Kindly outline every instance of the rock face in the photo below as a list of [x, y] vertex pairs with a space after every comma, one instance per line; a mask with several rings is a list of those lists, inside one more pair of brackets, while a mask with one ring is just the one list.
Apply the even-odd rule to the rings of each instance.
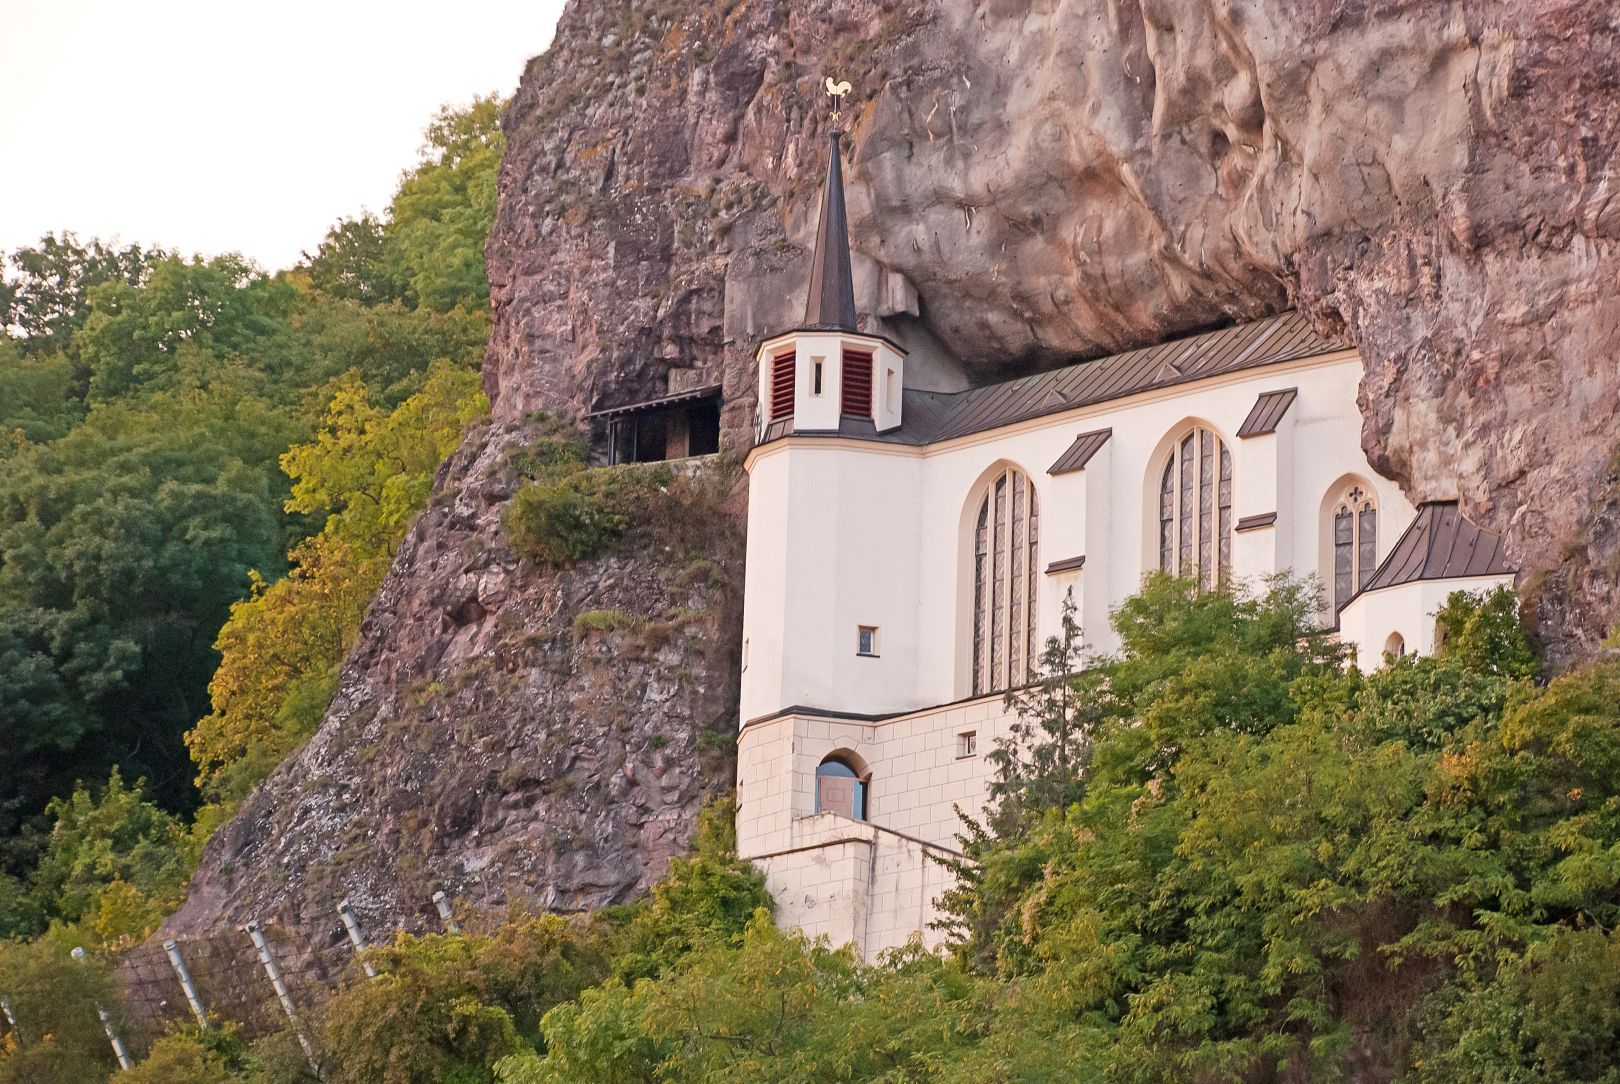
[[[724, 382], [726, 443], [742, 448], [753, 428], [751, 353], [759, 337], [798, 320], [827, 124], [823, 77], [851, 79], [849, 201], [862, 318], [912, 349], [908, 375], [956, 388], [1297, 306], [1324, 331], [1351, 336], [1366, 357], [1364, 446], [1415, 501], [1459, 497], [1468, 516], [1508, 537], [1540, 635], [1561, 660], [1590, 649], [1618, 614], [1614, 567], [1620, 559], [1620, 258], [1615, 150], [1620, 144], [1620, 12], [1603, 2], [1340, 0], [570, 0], [551, 51], [531, 62], [507, 115], [500, 209], [488, 251], [496, 321], [484, 372], [495, 421], [457, 453], [376, 603], [325, 726], [213, 844], [178, 927], [201, 927], [271, 907], [312, 915], [340, 887], [385, 925], [424, 911], [429, 884], [464, 890], [493, 877], [560, 907], [593, 906], [637, 892], [690, 830], [701, 796], [727, 784], [699, 755], [701, 733], [727, 730], [736, 675], [735, 550], [701, 600], [652, 554], [556, 576], [520, 565], [503, 546], [496, 521], [511, 482], [504, 455], [538, 409], [571, 417], [661, 392], [670, 369]], [[650, 596], [648, 613], [680, 606], [708, 613], [713, 632], [628, 656], [565, 637], [574, 613]]]
[[627, 901], [642, 892], [685, 847], [703, 802], [732, 784], [741, 550], [723, 507], [735, 479], [721, 471], [702, 483], [715, 505], [679, 547], [646, 537], [609, 556], [556, 573], [519, 560], [502, 540], [499, 518], [537, 427], [522, 422], [476, 430], [440, 472], [434, 504], [416, 525], [371, 607], [337, 695], [317, 735], [252, 794], [240, 813], [211, 839], [185, 905], [165, 926], [165, 936], [196, 936], [256, 919], [277, 919], [315, 949], [342, 938], [334, 906], [347, 897], [370, 931], [438, 924], [432, 894], [441, 889], [467, 910], [488, 910], [514, 903], [572, 912]]

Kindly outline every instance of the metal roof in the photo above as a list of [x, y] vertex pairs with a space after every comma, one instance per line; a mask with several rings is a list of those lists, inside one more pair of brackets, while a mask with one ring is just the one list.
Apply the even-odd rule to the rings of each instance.
[[[1319, 336], [1299, 313], [1292, 312], [1073, 365], [1039, 374], [956, 393], [904, 390], [901, 427], [876, 434], [871, 426], [841, 424], [838, 430], [818, 433], [901, 444], [925, 445], [982, 432], [1032, 419], [1211, 377], [1348, 349], [1351, 343]], [[792, 433], [791, 425], [772, 424], [763, 431], [761, 443]]]
[[830, 133], [828, 168], [823, 194], [804, 321], [807, 328], [855, 331], [857, 323], [846, 212], [841, 169], [840, 140], [842, 133], [835, 130]]
[[1297, 397], [1297, 388], [1290, 388], [1264, 393], [1260, 396], [1237, 432], [1238, 438], [1245, 438], [1273, 433]]
[[1105, 445], [1111, 436], [1113, 430], [1109, 428], [1080, 434], [1065, 452], [1048, 469], [1047, 473], [1053, 476], [1082, 470], [1093, 456]]
[[622, 406], [599, 409], [584, 416], [587, 420], [607, 418], [661, 409], [693, 401], [710, 398], [718, 398], [721, 394], [722, 388], [720, 384], [715, 384]]
[[1356, 598], [1362, 593], [1418, 581], [1494, 575], [1511, 575], [1517, 570], [1507, 562], [1504, 544], [1500, 536], [1477, 526], [1462, 516], [1455, 501], [1426, 503], [1419, 508], [1417, 516]]

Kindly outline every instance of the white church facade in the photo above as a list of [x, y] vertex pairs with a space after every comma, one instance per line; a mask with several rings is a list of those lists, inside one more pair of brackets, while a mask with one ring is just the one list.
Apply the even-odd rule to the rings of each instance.
[[758, 441], [746, 459], [749, 494], [737, 821], [739, 852], [763, 869], [783, 923], [874, 955], [928, 929], [950, 873], [928, 856], [954, 853], [958, 806], [979, 809], [992, 773], [985, 757], [1013, 720], [1003, 702], [1008, 689], [1027, 683], [1071, 593], [1090, 648], [1113, 649], [1109, 615], [1154, 569], [1215, 583], [1254, 580], [1285, 570], [1318, 575], [1325, 588], [1324, 624], [1335, 627], [1363, 666], [1377, 665], [1386, 652], [1433, 651], [1436, 611], [1450, 592], [1513, 582], [1499, 540], [1461, 518], [1453, 502], [1414, 506], [1364, 459], [1356, 396], [1363, 365], [1352, 345], [1324, 339], [1292, 313], [990, 386], [948, 393], [921, 390], [906, 378], [907, 352], [886, 338], [858, 331], [835, 135], [804, 327], [768, 339], [758, 347]]

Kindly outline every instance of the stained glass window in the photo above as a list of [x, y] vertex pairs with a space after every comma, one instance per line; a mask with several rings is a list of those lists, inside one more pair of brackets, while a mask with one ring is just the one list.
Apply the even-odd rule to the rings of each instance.
[[1170, 574], [1195, 579], [1205, 588], [1227, 581], [1231, 573], [1231, 551], [1233, 474], [1231, 455], [1221, 439], [1210, 429], [1196, 428], [1184, 436], [1172, 450], [1160, 479], [1158, 555], [1160, 568]]
[[1029, 681], [1037, 660], [1038, 504], [1033, 485], [1024, 473], [1008, 467], [988, 483], [976, 520], [973, 563], [972, 676], [972, 695], [1000, 691]]
[[1377, 508], [1372, 495], [1359, 484], [1351, 484], [1335, 504], [1332, 526], [1333, 552], [1333, 597], [1335, 612], [1347, 604], [1353, 596], [1369, 582], [1377, 566]]

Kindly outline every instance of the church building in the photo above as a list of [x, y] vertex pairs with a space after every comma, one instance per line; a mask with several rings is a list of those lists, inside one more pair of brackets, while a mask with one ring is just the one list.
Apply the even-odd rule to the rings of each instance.
[[1287, 571], [1318, 576], [1327, 595], [1321, 617], [1369, 668], [1388, 655], [1435, 649], [1435, 614], [1449, 593], [1513, 583], [1500, 539], [1462, 518], [1454, 501], [1414, 506], [1364, 458], [1357, 395], [1363, 364], [1352, 344], [1322, 337], [1292, 312], [1002, 383], [949, 392], [908, 368], [907, 350], [858, 326], [837, 134], [833, 134], [804, 320], [758, 346], [757, 442], [745, 460], [749, 484], [737, 819], [739, 853], [763, 869], [783, 924], [874, 955], [919, 933], [932, 945], [936, 902], [951, 874], [930, 856], [955, 854], [956, 807], [980, 809], [992, 771], [985, 757], [1013, 721], [1005, 693], [1031, 681], [1070, 593], [1091, 649], [1115, 648], [1109, 615], [1155, 569], [1214, 585]]

